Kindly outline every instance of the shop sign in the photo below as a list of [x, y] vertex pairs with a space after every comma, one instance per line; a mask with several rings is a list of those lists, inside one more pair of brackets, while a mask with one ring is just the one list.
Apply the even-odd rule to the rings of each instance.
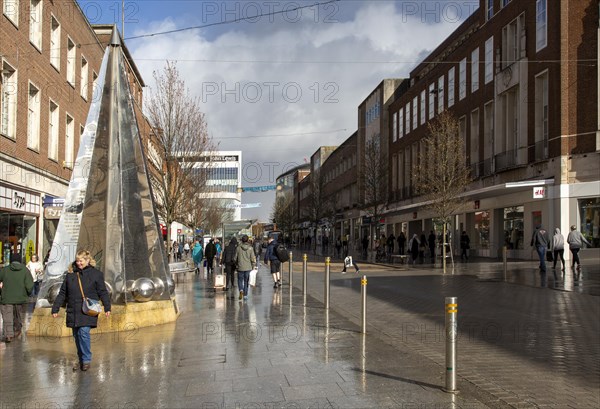
[[540, 186], [542, 187], [534, 187], [533, 190], [533, 198], [536, 199], [542, 199], [546, 197], [546, 190], [544, 186]]
[[39, 214], [40, 208], [40, 196], [13, 188], [4, 186], [0, 186], [0, 208], [3, 208], [19, 212], [35, 214]]
[[63, 209], [63, 207], [53, 206], [49, 206], [44, 208], [44, 218], [47, 219], [60, 219], [61, 214]]

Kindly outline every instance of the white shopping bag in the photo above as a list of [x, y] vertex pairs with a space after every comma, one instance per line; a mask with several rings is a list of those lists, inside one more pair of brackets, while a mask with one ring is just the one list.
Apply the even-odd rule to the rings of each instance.
[[353, 261], [351, 256], [347, 256], [344, 260], [344, 264], [346, 268], [354, 266], [353, 265]]
[[256, 285], [256, 278], [258, 270], [256, 269], [254, 269], [250, 271], [249, 276], [249, 285], [253, 287]]

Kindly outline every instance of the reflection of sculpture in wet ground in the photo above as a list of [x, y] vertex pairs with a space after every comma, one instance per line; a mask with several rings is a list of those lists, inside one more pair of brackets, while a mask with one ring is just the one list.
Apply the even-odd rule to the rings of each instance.
[[[112, 326], [120, 320], [116, 316], [121, 310], [123, 322], [131, 323], [142, 319], [148, 325], [172, 321], [177, 318], [177, 308], [173, 296], [174, 284], [170, 276], [167, 256], [159, 228], [132, 98], [125, 68], [125, 62], [118, 33], [115, 28], [112, 40], [105, 53], [84, 132], [81, 137], [79, 149], [51, 253], [29, 332], [46, 335], [37, 323], [36, 318], [49, 316], [49, 308], [57, 294], [69, 265], [80, 248], [89, 250], [103, 273], [113, 302], [113, 316], [110, 330], [121, 330]], [[149, 316], [141, 317], [142, 311], [148, 311]], [[127, 316], [130, 311], [135, 311], [134, 316]]]

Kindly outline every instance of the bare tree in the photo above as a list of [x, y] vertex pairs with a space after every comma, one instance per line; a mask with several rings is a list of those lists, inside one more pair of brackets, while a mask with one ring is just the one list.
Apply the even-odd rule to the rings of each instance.
[[201, 152], [213, 150], [213, 145], [208, 133], [204, 114], [201, 110], [199, 98], [191, 96], [174, 63], [167, 62], [162, 72], [154, 71], [155, 88], [151, 90], [146, 106], [148, 117], [152, 127], [156, 130], [159, 142], [158, 146], [164, 165], [157, 178], [154, 178], [153, 188], [158, 213], [167, 225], [169, 238], [171, 234], [171, 224], [175, 221], [184, 222], [190, 210], [190, 204], [199, 191], [202, 191], [206, 181], [206, 173], [198, 170], [198, 164], [195, 160]]
[[364, 209], [371, 218], [371, 224], [376, 226], [377, 237], [379, 234], [378, 230], [380, 218], [388, 201], [388, 193], [387, 180], [388, 172], [386, 156], [382, 155], [380, 143], [379, 139], [375, 138], [366, 142], [364, 153], [364, 162], [359, 175], [364, 191]]
[[316, 232], [318, 226], [326, 215], [326, 206], [323, 187], [324, 182], [319, 168], [308, 175], [309, 180], [310, 192], [308, 198], [308, 217], [314, 232], [312, 244], [314, 252], [316, 252], [317, 241], [316, 238]]
[[278, 229], [283, 232], [284, 236], [291, 237], [292, 230], [296, 222], [294, 210], [293, 195], [282, 195], [277, 197], [273, 205], [271, 216], [271, 221], [277, 224]]
[[428, 123], [428, 135], [421, 140], [423, 146], [418, 162], [413, 168], [413, 180], [416, 193], [423, 196], [427, 208], [431, 209], [443, 226], [443, 235], [442, 256], [444, 273], [446, 273], [446, 250], [447, 226], [452, 215], [456, 213], [463, 207], [465, 202], [463, 194], [472, 180], [470, 170], [466, 163], [465, 142], [460, 136], [458, 119], [448, 111], [444, 111], [433, 121]]

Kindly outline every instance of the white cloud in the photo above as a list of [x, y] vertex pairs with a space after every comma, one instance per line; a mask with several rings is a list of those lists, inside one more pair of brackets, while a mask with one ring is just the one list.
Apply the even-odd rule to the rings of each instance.
[[[459, 23], [424, 24], [417, 18], [402, 16], [392, 3], [375, 2], [358, 8], [352, 20], [336, 23], [306, 24], [302, 23], [272, 24], [271, 31], [267, 21], [243, 25], [232, 25], [230, 30], [210, 40], [200, 29], [130, 41], [128, 45], [147, 85], [153, 86], [152, 71], [162, 69], [165, 60], [179, 60], [178, 68], [192, 92], [203, 98], [210, 132], [224, 150], [243, 150], [244, 163], [259, 163], [264, 172], [260, 180], [245, 180], [246, 185], [273, 184], [267, 162], [279, 161], [282, 165], [275, 169], [276, 176], [286, 163], [300, 163], [321, 145], [338, 145], [357, 129], [357, 106], [383, 78], [406, 77], [424, 51], [434, 49]], [[244, 201], [263, 202], [263, 208], [245, 212], [243, 216], [267, 218], [271, 210], [272, 194], [244, 197]], [[133, 35], [176, 29], [175, 23], [169, 18], [148, 25]], [[251, 135], [285, 135], [306, 134], [301, 136], [282, 136], [274, 138], [252, 138]], [[401, 63], [381, 63], [393, 60]]]

